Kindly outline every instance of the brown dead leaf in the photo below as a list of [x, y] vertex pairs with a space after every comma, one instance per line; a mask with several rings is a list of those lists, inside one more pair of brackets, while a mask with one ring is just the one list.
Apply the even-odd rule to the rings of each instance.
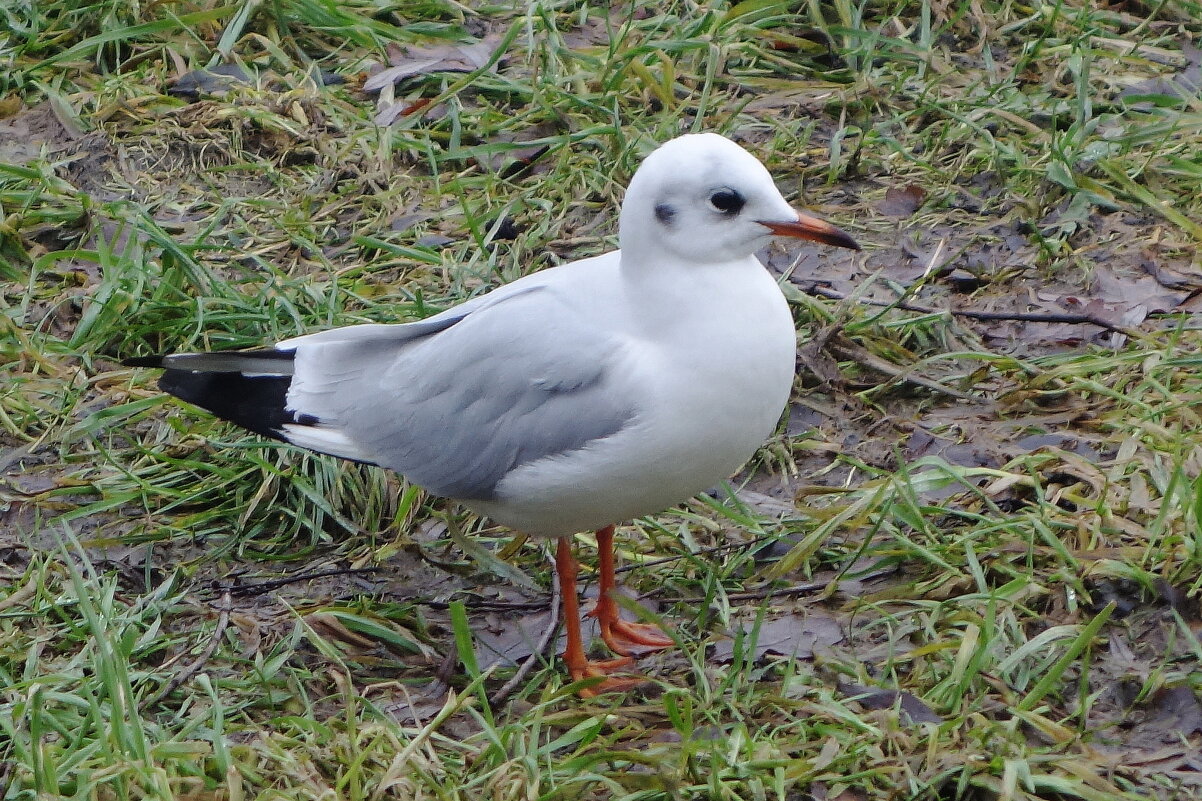
[[771, 92], [756, 93], [753, 99], [743, 108], [747, 114], [778, 114], [787, 109], [799, 109], [820, 108], [822, 103], [833, 94], [836, 85], [826, 81], [797, 81], [795, 86], [791, 84], [789, 89]]
[[[555, 124], [543, 122], [532, 126], [527, 126], [515, 131], [501, 131], [490, 142], [514, 146], [512, 147], [501, 146], [482, 150], [477, 157], [481, 164], [488, 170], [499, 173], [502, 177], [511, 178], [525, 173], [535, 166], [540, 159], [550, 151], [550, 145], [539, 141], [558, 135], [561, 131]], [[550, 169], [550, 165], [545, 165], [543, 169]]]
[[548, 626], [552, 624], [555, 616], [549, 611], [517, 615], [487, 614], [484, 626], [476, 626], [474, 632], [476, 644], [477, 660], [483, 666], [499, 661], [504, 665], [514, 665], [529, 656], [544, 634]]
[[739, 501], [755, 512], [757, 517], [772, 518], [780, 519], [787, 516], [795, 515], [797, 511], [795, 504], [790, 501], [745, 488], [737, 490], [735, 494]]
[[810, 371], [825, 385], [837, 387], [842, 387], [845, 382], [836, 360], [828, 351], [827, 347], [831, 337], [842, 328], [838, 325], [828, 325], [819, 331], [804, 345], [799, 349], [798, 358], [801, 365]]
[[607, 4], [592, 8], [588, 16], [578, 26], [565, 29], [561, 34], [564, 47], [574, 51], [585, 51], [612, 46], [614, 35], [620, 33], [631, 19], [644, 19], [652, 13], [651, 8], [639, 6], [632, 9], [618, 4]]
[[55, 116], [49, 103], [44, 103], [0, 120], [0, 162], [12, 164], [22, 164], [37, 158], [44, 150], [48, 155], [69, 149], [73, 138]]
[[[807, 659], [813, 657], [816, 650], [839, 643], [844, 639], [844, 633], [837, 619], [821, 610], [810, 608], [779, 617], [763, 620], [757, 631], [755, 621], [749, 622], [742, 628], [743, 646], [753, 645], [755, 659], [771, 654], [799, 659]], [[718, 663], [728, 663], [733, 660], [735, 643], [733, 638], [719, 640], [715, 643], [712, 658]]]
[[166, 90], [167, 94], [194, 102], [202, 97], [223, 95], [239, 84], [251, 84], [253, 80], [242, 67], [236, 64], [223, 64], [208, 68], [204, 68], [190, 71], [181, 76]]
[[1139, 82], [1128, 87], [1121, 92], [1119, 96], [1136, 108], [1141, 110], [1159, 106], [1170, 106], [1183, 105], [1202, 91], [1202, 50], [1186, 39], [1182, 44], [1181, 54], [1185, 57], [1185, 64], [1176, 74], [1166, 77], [1162, 76]]
[[819, 782], [815, 781], [809, 787], [809, 797], [814, 801], [866, 801], [867, 797], [865, 794], [853, 788], [845, 788], [835, 795], [830, 795], [829, 785], [824, 782]]
[[883, 200], [878, 204], [877, 209], [883, 215], [894, 217], [910, 217], [920, 208], [926, 197], [926, 191], [918, 185], [911, 184], [903, 187], [893, 187], [888, 189]]
[[445, 702], [439, 699], [422, 695], [415, 697], [398, 697], [382, 706], [382, 710], [391, 718], [402, 724], [409, 724], [422, 725], [434, 718], [446, 706]]
[[232, 612], [230, 616], [230, 622], [233, 626], [236, 636], [242, 647], [241, 653], [244, 659], [251, 659], [260, 652], [264, 639], [264, 627], [261, 621], [252, 615], [241, 612]]
[[40, 472], [23, 472], [11, 476], [7, 482], [15, 492], [25, 496], [33, 496], [53, 489], [59, 485], [56, 477], [48, 473]]
[[377, 643], [370, 638], [355, 632], [346, 627], [337, 617], [327, 612], [315, 612], [304, 616], [304, 620], [315, 632], [328, 639], [337, 640], [358, 649], [369, 650], [375, 648]]
[[[971, 436], [962, 436], [956, 439], [934, 434], [922, 427], [915, 427], [904, 447], [906, 458], [911, 461], [930, 456], [940, 457], [952, 465], [968, 467], [985, 467], [998, 468], [1008, 460], [1004, 452], [1004, 446], [985, 428], [971, 430]], [[953, 486], [948, 488], [950, 493], [958, 492], [961, 488]]]
[[1154, 586], [1161, 599], [1168, 604], [1189, 623], [1193, 623], [1202, 618], [1202, 601], [1198, 597], [1190, 597], [1188, 587], [1180, 587], [1174, 586], [1164, 579], [1160, 578], [1154, 582]]
[[1152, 697], [1150, 704], [1155, 711], [1155, 717], [1152, 722], [1162, 729], [1170, 733], [1186, 737], [1202, 733], [1202, 706], [1190, 685], [1179, 685], [1174, 687], [1161, 689]]
[[[417, 96], [387, 104], [373, 117], [373, 121], [377, 126], [384, 127], [390, 125], [399, 118], [420, 112], [425, 112], [430, 108], [431, 98]], [[427, 117], [433, 116], [427, 113]]]
[[1140, 263], [1141, 269], [1154, 279], [1160, 285], [1171, 290], [1196, 290], [1202, 288], [1202, 273], [1195, 271], [1185, 273], [1163, 266], [1155, 258], [1145, 258]]
[[[500, 34], [491, 34], [483, 39], [470, 43], [448, 43], [425, 47], [404, 47], [391, 43], [388, 48], [390, 66], [384, 68], [372, 75], [364, 82], [363, 89], [369, 92], [378, 91], [387, 86], [398, 83], [409, 77], [440, 72], [471, 72], [484, 66], [492, 56], [501, 39]], [[491, 70], [495, 71], [498, 65], [494, 64]]]
[[909, 692], [840, 682], [837, 686], [838, 691], [850, 697], [866, 709], [874, 710], [891, 708], [895, 705], [899, 706], [902, 713], [911, 723], [942, 723], [942, 718], [918, 698]]
[[1153, 277], [1147, 274], [1138, 275], [1117, 273], [1106, 264], [1099, 264], [1095, 267], [1090, 290], [1092, 297], [1105, 303], [1109, 308], [1122, 314], [1138, 307], [1144, 307], [1147, 311], [1160, 312], [1172, 310], [1188, 295], [1187, 291], [1167, 289]]
[[1202, 759], [1199, 755], [1199, 735], [1202, 731], [1202, 707], [1190, 686], [1180, 685], [1175, 687], [1161, 689], [1143, 703], [1121, 710], [1120, 725], [1109, 730], [1121, 738], [1114, 748], [1104, 749], [1115, 763], [1139, 769], [1148, 774], [1189, 776], [1197, 782], [1202, 764]]

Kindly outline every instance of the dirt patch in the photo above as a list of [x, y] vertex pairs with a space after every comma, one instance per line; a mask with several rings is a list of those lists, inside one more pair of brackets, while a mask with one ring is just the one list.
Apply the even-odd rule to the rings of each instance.
[[44, 156], [49, 160], [56, 160], [59, 156], [72, 150], [74, 143], [84, 137], [81, 133], [67, 128], [53, 111], [50, 103], [43, 103], [33, 108], [22, 111], [6, 119], [0, 120], [0, 163], [25, 164]]

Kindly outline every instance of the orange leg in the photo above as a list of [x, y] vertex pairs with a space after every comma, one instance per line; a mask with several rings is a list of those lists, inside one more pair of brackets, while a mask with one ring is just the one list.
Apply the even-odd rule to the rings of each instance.
[[595, 608], [590, 614], [598, 619], [602, 638], [615, 653], [630, 657], [636, 649], [642, 651], [654, 651], [672, 647], [675, 643], [656, 625], [627, 622], [620, 619], [618, 605], [614, 597], [617, 591], [613, 542], [614, 527], [610, 525], [596, 532], [599, 555], [599, 597]]
[[[576, 584], [577, 564], [571, 552], [570, 538], [558, 539], [556, 550], [556, 569], [559, 577], [565, 630], [567, 640], [563, 658], [573, 681], [591, 677], [606, 676], [610, 671], [629, 665], [633, 660], [628, 657], [603, 661], [591, 661], [587, 659], [583, 644]], [[602, 692], [624, 688], [638, 684], [639, 680], [609, 678], [600, 684], [580, 691], [581, 696], [590, 697]]]

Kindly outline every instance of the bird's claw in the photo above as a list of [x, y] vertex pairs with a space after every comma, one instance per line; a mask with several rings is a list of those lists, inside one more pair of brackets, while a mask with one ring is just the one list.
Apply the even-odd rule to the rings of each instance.
[[636, 652], [650, 652], [667, 649], [674, 646], [675, 642], [663, 632], [661, 628], [653, 624], [636, 623], [615, 619], [613, 620], [600, 620], [601, 636], [612, 651], [625, 657], [634, 656]]
[[606, 693], [623, 691], [632, 689], [649, 681], [648, 677], [637, 675], [628, 675], [612, 676], [609, 672], [630, 665], [633, 661], [632, 657], [626, 656], [609, 660], [589, 660], [582, 663], [568, 665], [569, 674], [574, 682], [592, 678], [604, 677], [603, 681], [582, 688], [577, 691], [581, 697], [590, 698]]

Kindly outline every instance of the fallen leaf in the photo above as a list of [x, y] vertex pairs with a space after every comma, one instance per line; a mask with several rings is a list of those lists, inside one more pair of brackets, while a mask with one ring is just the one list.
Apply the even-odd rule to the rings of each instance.
[[839, 682], [837, 686], [838, 690], [868, 710], [887, 709], [897, 705], [911, 723], [942, 723], [942, 718], [918, 698], [909, 692], [889, 689], [870, 687], [856, 684]]
[[327, 612], [315, 612], [304, 616], [305, 622], [317, 633], [327, 639], [334, 639], [358, 649], [369, 650], [375, 647], [377, 643], [369, 637], [362, 636], [350, 630], [339, 621], [335, 615]]
[[820, 330], [804, 345], [798, 350], [798, 358], [802, 366], [807, 369], [825, 385], [840, 388], [846, 383], [836, 360], [827, 349], [828, 341], [841, 329], [842, 325], [829, 325]]
[[1202, 50], [1187, 40], [1182, 42], [1181, 52], [1186, 61], [1184, 67], [1174, 75], [1157, 77], [1134, 84], [1120, 92], [1120, 97], [1137, 109], [1145, 110], [1155, 106], [1164, 107], [1175, 107], [1184, 105], [1191, 99], [1197, 97], [1202, 87]]
[[1195, 271], [1185, 274], [1175, 270], [1164, 267], [1152, 258], [1146, 258], [1140, 261], [1140, 267], [1159, 284], [1167, 289], [1174, 290], [1194, 290], [1202, 288], [1202, 275]]
[[894, 187], [887, 189], [884, 199], [878, 204], [877, 209], [881, 214], [894, 217], [910, 217], [920, 208], [926, 197], [926, 191], [917, 185], [911, 184], [900, 188]]
[[407, 99], [386, 104], [373, 118], [373, 123], [380, 127], [386, 127], [400, 117], [407, 116], [428, 109], [433, 98], [418, 97], [414, 99]]
[[[754, 650], [754, 658], [758, 659], [769, 653], [799, 659], [812, 658], [816, 649], [836, 644], [845, 639], [842, 627], [833, 616], [814, 608], [782, 616], [764, 620], [757, 626], [755, 621], [749, 622], [738, 634], [741, 638], [740, 647], [745, 650], [750, 645]], [[734, 657], [736, 638], [720, 639], [715, 643], [712, 658], [719, 663], [730, 663]]]
[[55, 116], [48, 103], [43, 103], [0, 120], [0, 163], [13, 164], [23, 164], [37, 158], [44, 152], [48, 155], [57, 153], [71, 147], [72, 138]]
[[501, 131], [487, 145], [476, 150], [478, 161], [487, 169], [497, 173], [506, 178], [511, 178], [525, 173], [550, 151], [550, 145], [539, 141], [557, 136], [562, 132], [558, 126], [545, 122], [530, 126], [526, 126], [515, 131]]
[[1121, 314], [1142, 306], [1146, 311], [1161, 312], [1172, 310], [1186, 297], [1187, 292], [1183, 290], [1168, 290], [1149, 274], [1127, 275], [1117, 273], [1106, 264], [1099, 264], [1094, 268], [1093, 279], [1089, 287], [1090, 294]]
[[[983, 429], [973, 430], [973, 436], [952, 439], [934, 434], [922, 427], [915, 427], [909, 439], [906, 443], [904, 452], [908, 460], [916, 460], [923, 457], [934, 456], [941, 458], [953, 465], [972, 468], [983, 467], [998, 468], [1008, 460], [1002, 451], [1002, 445], [987, 431]], [[947, 487], [947, 494], [940, 493], [938, 497], [946, 497], [962, 490], [960, 486]]]
[[747, 489], [740, 489], [735, 493], [738, 500], [756, 513], [757, 517], [774, 518], [779, 519], [786, 516], [796, 515], [797, 507], [791, 502], [759, 492]]
[[401, 653], [432, 653], [431, 649], [420, 643], [415, 635], [394, 622], [374, 615], [356, 613], [343, 609], [332, 609], [310, 613], [304, 616], [305, 622], [316, 632], [327, 639], [337, 640], [357, 650], [368, 651], [378, 648], [385, 648]]
[[866, 801], [866, 795], [852, 788], [847, 788], [842, 790], [836, 795], [831, 796], [828, 784], [821, 782], [813, 782], [809, 787], [809, 797], [814, 801]]
[[1173, 609], [1187, 621], [1193, 621], [1202, 617], [1202, 600], [1189, 595], [1188, 587], [1176, 587], [1163, 578], [1158, 578], [1153, 584], [1161, 600], [1169, 604]]
[[486, 615], [486, 625], [475, 627], [474, 634], [478, 664], [485, 666], [499, 660], [504, 665], [513, 665], [529, 656], [542, 638], [553, 619], [552, 612], [546, 611], [532, 614]]
[[[372, 75], [364, 82], [363, 89], [369, 92], [375, 91], [413, 76], [441, 72], [471, 72], [487, 64], [501, 39], [498, 33], [472, 43], [449, 43], [426, 47], [404, 47], [390, 43], [388, 50], [390, 66], [384, 68]], [[494, 64], [491, 69], [495, 71], [498, 65]]]
[[252, 79], [238, 64], [222, 64], [213, 67], [194, 70], [181, 76], [167, 90], [167, 94], [195, 102], [203, 96], [221, 95], [238, 84], [250, 84]]
[[22, 495], [29, 496], [37, 495], [55, 488], [59, 485], [56, 477], [48, 473], [34, 473], [26, 472], [13, 475], [7, 480], [13, 490]]
[[564, 29], [561, 35], [563, 44], [566, 49], [574, 51], [587, 51], [599, 48], [609, 48], [615, 46], [615, 39], [631, 19], [644, 19], [653, 12], [648, 8], [636, 7], [633, 11], [618, 7], [600, 5], [590, 9], [588, 17], [581, 22], [578, 27]]
[[1150, 700], [1157, 713], [1153, 722], [1167, 731], [1186, 737], [1202, 732], [1202, 706], [1191, 687], [1185, 684], [1159, 690]]

